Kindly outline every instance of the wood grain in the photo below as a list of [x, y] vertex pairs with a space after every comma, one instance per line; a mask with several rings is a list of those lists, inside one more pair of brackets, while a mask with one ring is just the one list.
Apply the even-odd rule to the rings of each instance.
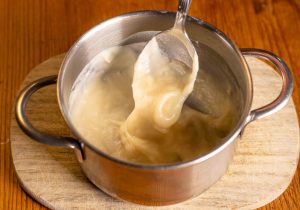
[[[297, 166], [300, 143], [297, 116], [291, 100], [288, 105], [281, 111], [267, 118], [251, 123], [246, 129], [242, 138], [238, 142], [235, 156], [226, 173], [216, 184], [199, 196], [183, 203], [167, 207], [163, 207], [162, 210], [197, 209], [251, 209], [262, 206], [279, 196], [288, 186], [293, 176]], [[110, 209], [158, 209], [128, 203], [115, 199], [105, 194], [92, 185], [81, 171], [73, 151], [69, 149], [53, 147], [38, 143], [32, 140], [22, 132], [16, 122], [14, 115], [12, 115], [10, 137], [13, 162], [19, 182], [29, 194], [43, 204], [55, 210], [66, 209], [88, 209], [93, 210], [105, 208]], [[32, 96], [26, 109], [32, 124], [44, 132], [62, 136], [69, 136], [69, 130], [62, 117], [57, 102], [56, 87], [53, 85], [40, 90]], [[250, 67], [254, 84], [254, 95], [253, 108], [261, 107], [276, 98], [281, 89], [281, 79], [269, 65], [253, 57], [247, 57], [247, 61]], [[46, 76], [57, 74], [63, 56], [57, 56], [44, 62], [31, 71], [22, 86], [26, 85], [30, 82]], [[285, 125], [287, 129], [280, 129]]]
[[[116, 0], [112, 1], [100, 0], [17, 0], [0, 0], [0, 7], [0, 141], [0, 209], [46, 209], [39, 204], [35, 202], [21, 190], [14, 173], [11, 159], [9, 139], [9, 122], [14, 99], [21, 83], [29, 71], [35, 66], [50, 57], [67, 51], [74, 41], [87, 30], [101, 21], [128, 11], [149, 9], [176, 10], [177, 0]], [[294, 100], [299, 118], [300, 104], [300, 94], [299, 90], [300, 76], [300, 1], [296, 0], [237, 0], [233, 1], [213, 0], [194, 0], [191, 9], [191, 15], [204, 20], [216, 26], [234, 40], [239, 47], [254, 47], [269, 50], [282, 57], [290, 67], [294, 74], [295, 82]], [[300, 168], [298, 164], [297, 172], [291, 184], [284, 194], [262, 209], [300, 209]]]

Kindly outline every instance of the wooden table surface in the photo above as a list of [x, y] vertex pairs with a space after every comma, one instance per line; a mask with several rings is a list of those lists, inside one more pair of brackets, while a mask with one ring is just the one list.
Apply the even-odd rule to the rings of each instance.
[[[86, 31], [103, 20], [129, 11], [146, 10], [177, 10], [177, 0], [25, 0], [0, 0], [0, 138], [0, 209], [6, 210], [23, 209], [47, 209], [30, 198], [21, 188], [15, 175], [11, 159], [9, 137], [10, 114], [19, 87], [26, 75], [33, 67], [50, 57], [67, 51], [75, 40]], [[234, 40], [239, 47], [244, 48], [248, 47], [259, 48], [271, 51], [278, 55], [287, 62], [294, 75], [295, 83], [293, 98], [297, 108], [298, 120], [300, 115], [300, 96], [299, 92], [300, 78], [300, 0], [193, 0], [190, 11], [191, 15], [214, 25]], [[271, 203], [261, 209], [300, 209], [300, 164], [293, 180], [288, 189], [279, 197]]]

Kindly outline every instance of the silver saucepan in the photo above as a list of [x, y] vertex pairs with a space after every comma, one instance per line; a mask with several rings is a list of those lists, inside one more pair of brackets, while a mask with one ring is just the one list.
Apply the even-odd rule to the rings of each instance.
[[[200, 20], [191, 17], [187, 17], [187, 32], [192, 40], [196, 43], [204, 44], [217, 53], [221, 59], [203, 63], [202, 69], [214, 64], [214, 69], [224, 69], [224, 61], [237, 82], [241, 97], [239, 101], [239, 119], [234, 128], [218, 146], [207, 154], [189, 161], [166, 165], [147, 165], [132, 163], [117, 159], [105, 153], [88, 142], [84, 137], [80, 135], [69, 116], [69, 98], [73, 83], [88, 62], [104, 49], [121, 43], [127, 38], [139, 32], [146, 31], [163, 31], [171, 27], [174, 23], [175, 13], [163, 11], [141, 11], [126, 14], [110, 19], [96, 26], [83, 35], [71, 48], [67, 54], [61, 66], [58, 77], [54, 76], [39, 79], [23, 89], [18, 97], [16, 105], [16, 118], [21, 129], [30, 137], [42, 143], [57, 146], [69, 147], [75, 150], [79, 164], [86, 175], [96, 186], [111, 196], [136, 203], [147, 205], [168, 205], [183, 201], [198, 195], [215, 183], [225, 172], [234, 154], [235, 146], [239, 136], [246, 125], [254, 120], [267, 116], [279, 110], [286, 104], [292, 93], [293, 85], [292, 76], [287, 66], [282, 60], [272, 53], [257, 49], [240, 49], [228, 38], [221, 32], [212, 26]], [[76, 138], [50, 136], [35, 129], [29, 121], [25, 112], [27, 103], [31, 95], [37, 90], [45, 86], [57, 83], [58, 100], [61, 112], [68, 126]], [[282, 89], [278, 97], [271, 103], [255, 110], [251, 110], [253, 91], [251, 76], [249, 69], [244, 57], [245, 55], [258, 57], [269, 61], [274, 64], [276, 70], [282, 77]], [[205, 60], [211, 59], [208, 54]], [[207, 54], [204, 50], [202, 54]]]

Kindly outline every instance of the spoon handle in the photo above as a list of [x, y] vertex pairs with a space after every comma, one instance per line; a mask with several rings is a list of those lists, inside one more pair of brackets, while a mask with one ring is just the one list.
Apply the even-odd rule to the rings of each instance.
[[179, 0], [178, 4], [178, 8], [176, 16], [176, 18], [174, 26], [175, 29], [179, 29], [180, 30], [185, 31], [185, 22], [188, 11], [191, 4], [192, 0]]

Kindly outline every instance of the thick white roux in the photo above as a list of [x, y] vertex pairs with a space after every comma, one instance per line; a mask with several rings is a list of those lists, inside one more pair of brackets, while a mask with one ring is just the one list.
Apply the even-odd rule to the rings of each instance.
[[[173, 163], [190, 159], [207, 152], [228, 134], [233, 124], [233, 111], [229, 100], [224, 100], [222, 106], [222, 112], [215, 114], [202, 113], [183, 104], [192, 90], [198, 70], [189, 69], [182, 63], [171, 61], [157, 50], [155, 43], [149, 45], [153, 55], [150, 59], [146, 57], [146, 49], [141, 53], [145, 43], [137, 43], [132, 45], [112, 47], [101, 52], [85, 67], [75, 83], [74, 88], [70, 96], [70, 115], [73, 123], [81, 134], [91, 143], [105, 152], [117, 158], [133, 162], [157, 164]], [[217, 90], [205, 88], [205, 91], [217, 91]]]

